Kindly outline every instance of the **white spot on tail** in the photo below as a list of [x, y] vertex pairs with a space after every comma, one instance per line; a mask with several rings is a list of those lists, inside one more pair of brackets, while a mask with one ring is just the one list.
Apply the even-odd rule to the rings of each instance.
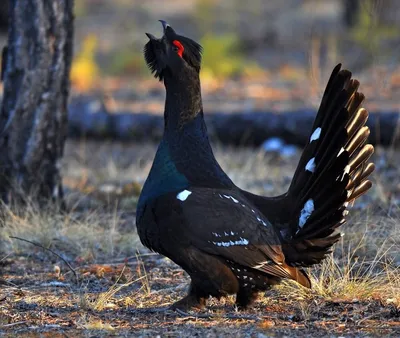
[[315, 140], [318, 140], [320, 136], [321, 132], [321, 128], [319, 126], [318, 129], [317, 127], [311, 136], [310, 139], [310, 143]]
[[350, 165], [346, 165], [346, 167], [344, 169], [343, 174], [341, 178], [341, 180], [342, 182], [346, 174], [349, 174], [351, 168]]
[[315, 170], [315, 157], [311, 159], [310, 159], [306, 165], [305, 169], [307, 172], [307, 170], [311, 172], [314, 172]]
[[338, 153], [337, 157], [338, 157], [346, 150], [342, 147]]
[[178, 197], [176, 198], [182, 201], [185, 201], [188, 197], [188, 196], [192, 194], [192, 192], [187, 190], [183, 190], [182, 192], [178, 193], [176, 197]]
[[299, 227], [302, 228], [314, 210], [314, 201], [311, 199], [309, 199], [305, 204], [301, 212], [299, 219]]

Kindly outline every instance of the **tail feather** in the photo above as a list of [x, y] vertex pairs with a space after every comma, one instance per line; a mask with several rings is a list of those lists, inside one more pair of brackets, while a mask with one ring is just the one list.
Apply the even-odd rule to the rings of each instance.
[[354, 190], [348, 199], [348, 202], [351, 202], [359, 197], [369, 190], [372, 186], [372, 182], [368, 180], [367, 180], [363, 182], [356, 188]]
[[365, 98], [363, 94], [358, 92], [359, 82], [351, 78], [352, 74], [346, 70], [341, 70], [340, 63], [333, 71], [326, 88], [313, 126], [308, 145], [304, 149], [287, 195], [287, 197], [293, 204], [291, 221], [285, 234], [284, 250], [287, 264], [294, 266], [307, 266], [318, 263], [330, 252], [332, 245], [342, 236], [335, 230], [345, 222], [349, 204], [366, 192], [371, 188], [372, 184], [368, 179], [375, 167], [372, 163], [367, 163], [374, 150], [372, 145], [366, 144], [370, 131], [366, 124], [368, 113], [366, 109], [360, 107]]
[[347, 132], [349, 136], [349, 140], [351, 140], [356, 132], [365, 124], [368, 118], [368, 113], [364, 108], [360, 108], [353, 116], [351, 120], [349, 121], [347, 127], [346, 125]]
[[361, 180], [362, 180], [369, 176], [375, 169], [375, 164], [373, 163], [368, 163], [361, 176]]
[[364, 145], [370, 133], [370, 129], [366, 126], [362, 126], [364, 127], [360, 128], [353, 138], [346, 147], [346, 151], [348, 152], [350, 156], [361, 146]]
[[[359, 168], [361, 164], [365, 163], [372, 155], [374, 151], [374, 147], [372, 145], [368, 144], [367, 144], [352, 158], [350, 163], [349, 164], [350, 168], [350, 172], [353, 172]], [[367, 135], [360, 144], [360, 145], [363, 144], [366, 140]], [[369, 129], [367, 134], [369, 135]]]

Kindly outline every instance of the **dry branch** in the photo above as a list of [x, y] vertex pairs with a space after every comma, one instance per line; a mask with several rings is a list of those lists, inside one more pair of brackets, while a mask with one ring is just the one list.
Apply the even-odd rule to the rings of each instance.
[[10, 236], [10, 238], [15, 239], [26, 242], [33, 245], [48, 251], [63, 261], [74, 275], [78, 284], [79, 283], [79, 279], [77, 273], [74, 268], [70, 265], [70, 263], [61, 256], [54, 251], [49, 248], [44, 247], [44, 246], [39, 243], [34, 242], [26, 239], [14, 236]]

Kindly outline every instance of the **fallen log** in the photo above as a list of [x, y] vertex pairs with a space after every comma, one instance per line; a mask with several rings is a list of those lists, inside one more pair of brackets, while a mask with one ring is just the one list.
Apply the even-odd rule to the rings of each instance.
[[[214, 140], [223, 144], [250, 146], [259, 146], [267, 139], [273, 137], [280, 137], [285, 143], [304, 146], [308, 140], [309, 134], [317, 111], [310, 109], [304, 109], [295, 111], [280, 113], [264, 111], [258, 111], [242, 113], [208, 112], [205, 116], [210, 136]], [[140, 142], [147, 141], [159, 141], [163, 132], [163, 116], [149, 113], [134, 113], [130, 112], [108, 113], [105, 107], [98, 101], [92, 101], [77, 99], [71, 102], [69, 109], [69, 136], [74, 138], [85, 137], [97, 139], [109, 139]], [[386, 146], [393, 145], [400, 146], [400, 112], [371, 112], [368, 124], [371, 130], [370, 143]]]

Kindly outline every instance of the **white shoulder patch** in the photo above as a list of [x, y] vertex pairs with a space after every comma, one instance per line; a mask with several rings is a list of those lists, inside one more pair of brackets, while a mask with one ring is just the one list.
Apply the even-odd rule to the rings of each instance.
[[178, 197], [176, 198], [182, 201], [185, 201], [188, 197], [188, 196], [192, 194], [192, 192], [187, 190], [183, 190], [182, 192], [178, 193], [176, 197]]

